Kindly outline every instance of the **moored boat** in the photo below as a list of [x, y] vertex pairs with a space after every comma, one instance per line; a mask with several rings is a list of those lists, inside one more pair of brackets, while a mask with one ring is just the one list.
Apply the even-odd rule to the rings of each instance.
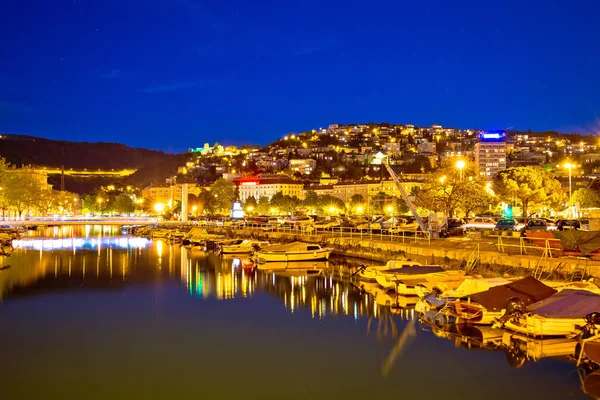
[[208, 231], [204, 228], [198, 227], [194, 227], [188, 232], [184, 235], [182, 240], [182, 244], [187, 245], [197, 245], [204, 244], [208, 240], [214, 240], [222, 237], [223, 236], [208, 233]]
[[220, 250], [221, 254], [248, 254], [252, 253], [257, 250], [269, 246], [269, 241], [261, 241], [246, 239], [239, 239], [232, 243], [221, 245]]
[[500, 318], [506, 311], [512, 312], [511, 308], [517, 300], [529, 305], [554, 295], [557, 291], [534, 278], [529, 276], [507, 284], [493, 287], [488, 290], [448, 302], [439, 312], [445, 315], [450, 322], [489, 325], [496, 319]]
[[380, 285], [385, 288], [396, 288], [397, 293], [403, 295], [422, 295], [426, 288], [422, 286], [418, 288], [417, 287], [426, 282], [444, 282], [460, 280], [464, 279], [465, 271], [455, 270], [446, 270], [440, 266], [409, 266], [396, 269], [384, 271], [377, 271], [375, 278]]
[[295, 242], [287, 244], [267, 246], [256, 253], [257, 258], [260, 263], [267, 262], [273, 262], [282, 261], [286, 262], [293, 261], [305, 261], [328, 260], [333, 249], [328, 247], [324, 248], [317, 244], [301, 242]]
[[376, 282], [376, 275], [380, 272], [388, 272], [397, 269], [405, 267], [414, 266], [421, 266], [421, 264], [415, 261], [405, 260], [388, 260], [385, 265], [381, 266], [368, 266], [361, 264], [357, 273], [358, 278], [362, 281], [371, 282]]
[[495, 326], [502, 326], [510, 330], [530, 336], [573, 336], [582, 333], [581, 329], [586, 323], [585, 319], [587, 315], [600, 309], [600, 295], [594, 294], [584, 290], [564, 289], [554, 295], [525, 307], [520, 303], [504, 316], [498, 320]]

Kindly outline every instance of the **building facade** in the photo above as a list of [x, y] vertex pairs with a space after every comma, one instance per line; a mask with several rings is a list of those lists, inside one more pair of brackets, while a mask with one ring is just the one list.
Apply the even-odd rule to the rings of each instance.
[[479, 137], [479, 142], [475, 144], [475, 160], [477, 167], [478, 165], [480, 175], [490, 181], [496, 173], [507, 168], [506, 155], [507, 154], [505, 136], [504, 132], [482, 132]]
[[310, 174], [315, 170], [316, 166], [316, 160], [310, 159], [289, 159], [289, 167], [292, 172], [298, 172], [302, 174], [306, 174], [306, 175]]
[[302, 199], [304, 194], [303, 190], [304, 186], [303, 184], [295, 181], [285, 175], [274, 175], [270, 176], [261, 176], [254, 178], [244, 178], [237, 181], [239, 192], [239, 199], [242, 203], [246, 202], [249, 197], [252, 196], [257, 200], [261, 197], [267, 197], [269, 200], [275, 194], [280, 192], [284, 195], [295, 196]]

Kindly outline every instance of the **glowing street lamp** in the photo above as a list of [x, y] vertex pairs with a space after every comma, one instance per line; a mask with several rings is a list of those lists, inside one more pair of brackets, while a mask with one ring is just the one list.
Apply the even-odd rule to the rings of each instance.
[[356, 210], [358, 214], [362, 214], [363, 210], [364, 210], [363, 206], [360, 206], [360, 205], [356, 207]]
[[439, 178], [440, 183], [443, 185], [444, 185], [444, 183], [447, 177], [445, 176], [443, 176]]
[[569, 173], [569, 206], [572, 212], [573, 203], [572, 205], [572, 168], [575, 168], [575, 164], [572, 164], [568, 162], [564, 164], [564, 168], [567, 168]]
[[247, 212], [251, 213], [254, 209], [254, 207], [250, 205], [251, 206], [247, 206]]
[[154, 210], [158, 213], [162, 213], [164, 211], [165, 207], [166, 206], [162, 203], [156, 203], [154, 206]]
[[393, 207], [392, 206], [388, 206], [387, 209], [388, 213], [392, 214], [393, 210]]
[[456, 168], [460, 169], [459, 170], [459, 181], [462, 182], [462, 171], [466, 164], [465, 161], [461, 160], [458, 160], [456, 163]]

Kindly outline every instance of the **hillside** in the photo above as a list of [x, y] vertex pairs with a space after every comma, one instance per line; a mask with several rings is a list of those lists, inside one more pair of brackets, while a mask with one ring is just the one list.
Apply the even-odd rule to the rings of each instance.
[[[26, 165], [74, 169], [105, 170], [138, 169], [133, 175], [123, 178], [92, 177], [88, 178], [74, 177], [65, 177], [65, 189], [71, 191], [82, 193], [92, 190], [96, 187], [110, 182], [136, 185], [141, 188], [151, 183], [163, 182], [167, 178], [176, 173], [178, 166], [184, 164], [186, 159], [186, 154], [169, 154], [160, 151], [129, 147], [122, 144], [97, 142], [99, 143], [61, 141], [21, 135], [2, 135], [0, 142], [0, 155], [10, 163], [17, 166]], [[59, 188], [60, 176], [53, 175], [48, 180], [55, 188]]]

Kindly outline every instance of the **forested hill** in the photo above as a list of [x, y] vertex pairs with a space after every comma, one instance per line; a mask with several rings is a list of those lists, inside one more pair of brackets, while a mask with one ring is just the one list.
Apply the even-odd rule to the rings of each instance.
[[[143, 187], [152, 183], [164, 183], [165, 179], [175, 174], [178, 166], [185, 164], [187, 154], [171, 154], [160, 151], [129, 147], [122, 144], [97, 142], [99, 143], [61, 141], [21, 135], [2, 135], [0, 139], [0, 156], [5, 158], [8, 163], [18, 166], [27, 165], [60, 168], [82, 170], [108, 170], [137, 169], [137, 172], [130, 176], [118, 179], [119, 182]], [[66, 190], [82, 193], [88, 192], [101, 185], [109, 183], [117, 183], [114, 178], [83, 178], [65, 177], [66, 183]], [[58, 176], [51, 176], [48, 181], [58, 189], [60, 180]]]
[[61, 141], [21, 135], [2, 135], [0, 142], [0, 156], [4, 157], [7, 161], [18, 166], [23, 165], [48, 166], [78, 169], [120, 169], [139, 168], [158, 163], [180, 162], [186, 156], [169, 154], [159, 151], [137, 148], [132, 148], [122, 144], [97, 142], [99, 143]]

